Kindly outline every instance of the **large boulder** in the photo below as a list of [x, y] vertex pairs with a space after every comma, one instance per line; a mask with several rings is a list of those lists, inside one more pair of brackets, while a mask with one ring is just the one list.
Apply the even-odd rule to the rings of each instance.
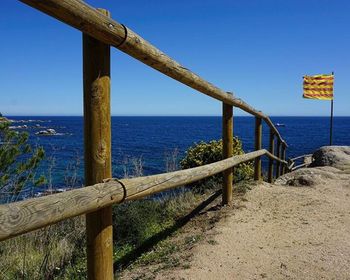
[[312, 187], [318, 185], [325, 184], [331, 180], [349, 180], [350, 168], [350, 146], [324, 146], [313, 153], [313, 162], [306, 168], [301, 168], [281, 176], [276, 180], [276, 184], [304, 187]]
[[310, 167], [329, 166], [331, 166], [341, 170], [350, 170], [350, 146], [325, 146], [323, 147], [322, 147], [318, 150], [314, 152], [313, 157], [314, 161], [311, 163]]
[[333, 180], [338, 178], [340, 170], [336, 168], [332, 167], [327, 167], [323, 167], [309, 168], [301, 168], [294, 171], [281, 176], [276, 180], [276, 184], [286, 185], [291, 186], [299, 186], [297, 187], [305, 186], [310, 187], [327, 182], [329, 180]]

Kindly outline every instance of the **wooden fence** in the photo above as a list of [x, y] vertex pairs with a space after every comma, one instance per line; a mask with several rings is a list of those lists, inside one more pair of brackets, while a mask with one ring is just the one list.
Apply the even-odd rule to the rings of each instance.
[[[85, 180], [87, 187], [51, 195], [8, 204], [0, 205], [0, 241], [86, 213], [88, 279], [113, 279], [112, 204], [121, 203], [125, 201], [139, 199], [152, 194], [191, 183], [222, 172], [224, 181], [222, 202], [229, 205], [232, 200], [233, 167], [245, 162], [254, 160], [254, 180], [262, 180], [261, 156], [269, 157], [268, 174], [268, 181], [272, 182], [274, 178], [288, 171], [288, 164], [286, 160], [286, 151], [287, 145], [269, 117], [239, 99], [211, 84], [172, 59], [125, 26], [111, 19], [108, 10], [95, 9], [80, 0], [19, 0], [83, 32], [84, 117]], [[127, 179], [105, 179], [111, 177], [111, 139], [110, 116], [110, 45], [168, 76], [196, 90], [222, 102], [223, 106], [223, 154], [224, 160], [199, 167], [157, 175]], [[233, 156], [232, 151], [233, 125], [233, 107], [239, 108], [255, 117], [255, 151], [243, 155]], [[266, 122], [270, 130], [269, 150], [262, 149], [262, 121]]]
[[[308, 166], [312, 163], [314, 159], [312, 154], [304, 154], [306, 155], [297, 156], [299, 157], [292, 158], [288, 160], [288, 170], [293, 171], [297, 169], [302, 168]], [[296, 165], [300, 160], [301, 162], [301, 163], [297, 165]]]

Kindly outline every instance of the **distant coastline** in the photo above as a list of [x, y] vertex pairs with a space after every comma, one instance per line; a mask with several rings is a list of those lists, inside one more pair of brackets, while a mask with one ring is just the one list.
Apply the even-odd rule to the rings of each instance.
[[[162, 118], [162, 117], [166, 118], [171, 117], [177, 118], [175, 117], [189, 117], [193, 118], [200, 117], [198, 118], [205, 117], [221, 117], [221, 115], [111, 115], [111, 117], [146, 117], [144, 118], [153, 117], [157, 117]], [[83, 117], [83, 115], [7, 115], [7, 118], [3, 117], [3, 118], [11, 120], [11, 118], [43, 118], [54, 117], [52, 118], [59, 117]], [[291, 118], [291, 117], [296, 118], [329, 118], [329, 116], [328, 115], [324, 115], [320, 116], [319, 115], [313, 116], [309, 115], [305, 116], [299, 115], [295, 116], [289, 115], [272, 115], [269, 117], [274, 118], [278, 118], [282, 117], [282, 118], [286, 117]], [[254, 116], [248, 115], [236, 115], [233, 117], [239, 117], [254, 118]], [[350, 115], [337, 115], [333, 117], [335, 118], [340, 117], [350, 117]]]
[[4, 117], [0, 117], [0, 123], [6, 122], [10, 122], [10, 120], [8, 118]]

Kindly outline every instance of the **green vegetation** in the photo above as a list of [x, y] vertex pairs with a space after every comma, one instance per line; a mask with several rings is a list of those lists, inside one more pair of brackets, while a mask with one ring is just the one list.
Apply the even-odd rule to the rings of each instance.
[[[84, 217], [73, 218], [40, 230], [5, 241], [0, 243], [0, 255], [2, 260], [0, 264], [0, 279], [86, 279], [86, 256], [85, 221]], [[172, 195], [156, 200], [144, 200], [124, 203], [113, 207], [114, 247], [114, 259], [120, 269], [133, 262], [138, 257], [138, 263], [144, 265], [151, 263], [162, 263], [162, 266], [176, 265], [176, 258], [171, 258], [170, 254], [178, 250], [177, 246], [165, 240], [161, 241], [163, 232], [169, 233], [169, 229], [175, 226], [178, 219], [186, 214], [198, 204], [203, 199], [202, 195], [185, 192], [180, 194]], [[138, 248], [148, 245], [152, 247], [154, 242], [159, 249], [142, 252], [138, 252]], [[189, 243], [194, 241], [185, 239]]]
[[40, 162], [44, 159], [45, 154], [42, 147], [36, 147], [34, 150], [28, 142], [29, 134], [25, 132], [20, 133], [9, 128], [9, 122], [0, 122], [0, 201], [6, 200], [7, 201], [11, 201], [16, 200], [17, 196], [25, 187], [36, 186], [45, 183], [45, 176], [36, 176], [36, 171]]
[[[183, 169], [191, 168], [219, 161], [223, 159], [222, 152], [223, 149], [222, 140], [213, 140], [209, 142], [203, 142], [196, 143], [191, 147], [187, 151], [185, 157], [181, 160], [180, 164]], [[234, 178], [235, 182], [246, 180], [252, 178], [254, 171], [252, 163], [243, 163], [234, 168]], [[222, 178], [221, 174], [219, 174], [207, 179], [196, 182], [191, 185], [197, 190], [201, 190], [204, 184], [207, 188], [209, 183], [214, 181], [214, 185], [222, 182]], [[233, 155], [239, 155], [244, 154], [241, 141], [237, 137], [233, 137]]]
[[[68, 220], [31, 233], [14, 238], [0, 243], [0, 254], [1, 258], [0, 267], [0, 279], [51, 279], [62, 275], [62, 271], [65, 267], [70, 269], [79, 270], [75, 265], [77, 261], [82, 259], [84, 254], [82, 248], [85, 248], [85, 229], [84, 220], [82, 217]], [[84, 268], [81, 275], [85, 274], [85, 261]], [[78, 270], [76, 275], [79, 275]], [[80, 279], [78, 278], [70, 278], [73, 279]]]
[[[130, 265], [148, 266], [157, 264], [152, 273], [156, 273], [160, 270], [173, 267], [189, 268], [189, 261], [178, 254], [192, 247], [203, 238], [203, 230], [188, 233], [177, 238], [176, 232], [190, 219], [186, 216], [216, 190], [221, 189], [220, 174], [213, 179], [202, 181], [193, 191], [185, 188], [149, 199], [124, 203], [113, 207], [114, 257], [118, 270]], [[25, 235], [0, 243], [0, 279], [86, 279], [86, 256], [85, 221], [84, 217], [77, 217]], [[208, 143], [201, 142], [190, 148], [181, 163], [182, 168], [188, 168], [220, 160], [222, 145], [221, 141], [212, 141]], [[234, 170], [241, 180], [252, 175], [251, 164], [244, 164]], [[125, 173], [129, 176], [140, 176], [142, 161], [134, 161], [133, 170]], [[235, 154], [243, 153], [240, 141], [234, 138]], [[246, 190], [245, 183], [234, 184], [236, 192]], [[170, 162], [166, 164], [174, 169], [177, 160], [170, 156]], [[213, 223], [216, 221], [203, 216], [205, 222]], [[168, 239], [169, 235], [176, 239], [176, 243]], [[215, 241], [210, 239], [207, 243], [215, 245]]]

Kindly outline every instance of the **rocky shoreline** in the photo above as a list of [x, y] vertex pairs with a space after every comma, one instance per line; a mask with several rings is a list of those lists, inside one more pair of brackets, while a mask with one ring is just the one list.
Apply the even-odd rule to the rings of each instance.
[[0, 123], [7, 123], [12, 121], [10, 120], [5, 117], [1, 116], [0, 119]]
[[[41, 123], [48, 123], [52, 122], [49, 120], [45, 121], [41, 120], [36, 120], [32, 119], [26, 120], [14, 120], [1, 116], [0, 119], [0, 123], [7, 123], [11, 124], [8, 129], [15, 130], [26, 130], [33, 129], [35, 130], [42, 129], [34, 133], [35, 135], [40, 136], [56, 136], [65, 135], [65, 133], [60, 133], [55, 130], [56, 129], [45, 127], [47, 126], [42, 126]], [[21, 124], [19, 125], [12, 125], [14, 124]]]

